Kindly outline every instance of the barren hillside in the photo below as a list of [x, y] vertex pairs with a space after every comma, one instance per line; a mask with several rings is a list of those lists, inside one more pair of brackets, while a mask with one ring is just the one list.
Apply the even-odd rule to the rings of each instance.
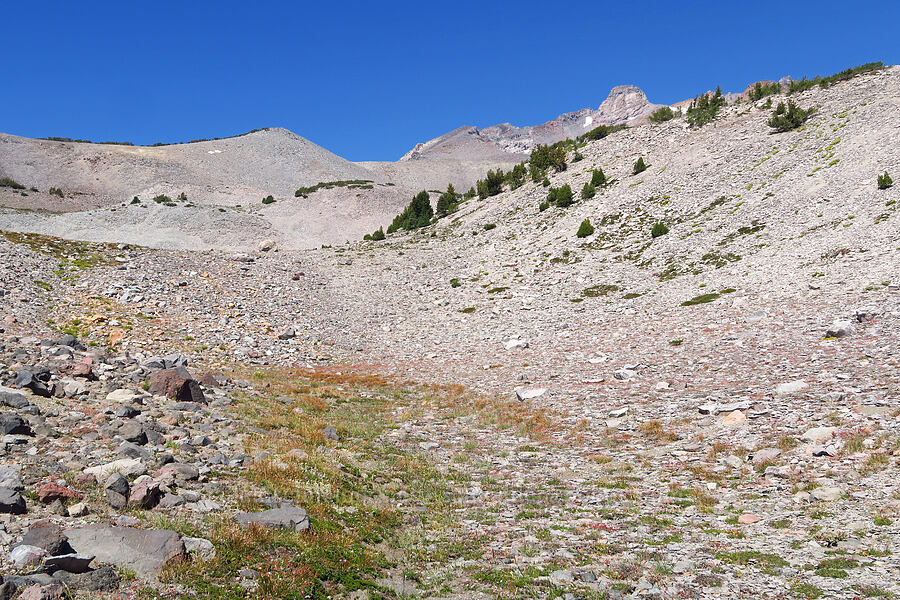
[[[811, 115], [798, 128], [778, 133], [766, 123], [785, 94], [732, 104], [699, 129], [680, 118], [626, 129], [566, 152], [566, 166], [484, 199], [471, 198], [432, 224], [378, 241], [300, 251], [184, 251], [78, 242], [6, 231], [0, 238], [0, 376], [5, 428], [0, 507], [8, 513], [0, 558], [7, 587], [68, 585], [78, 597], [361, 598], [845, 598], [898, 596], [900, 433], [900, 185], [887, 186], [883, 173], [900, 174], [900, 67], [890, 67], [788, 97]], [[128, 209], [188, 223], [202, 210], [249, 230], [248, 240], [299, 222], [288, 212], [312, 195], [249, 210], [158, 206]], [[598, 168], [608, 177], [588, 198], [579, 194]], [[566, 184], [575, 192], [571, 203], [546, 201]], [[34, 214], [34, 224], [64, 222]]]

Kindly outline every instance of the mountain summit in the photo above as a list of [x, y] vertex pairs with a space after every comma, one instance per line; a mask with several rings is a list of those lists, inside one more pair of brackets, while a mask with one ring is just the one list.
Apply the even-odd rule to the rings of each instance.
[[597, 110], [587, 108], [561, 115], [555, 119], [540, 125], [520, 127], [505, 123], [482, 129], [470, 126], [461, 127], [439, 137], [417, 145], [402, 157], [400, 161], [456, 159], [460, 160], [505, 159], [511, 162], [518, 162], [539, 144], [551, 144], [567, 138], [574, 138], [600, 125], [632, 124], [644, 120], [661, 105], [651, 104], [641, 89], [633, 85], [615, 86]]

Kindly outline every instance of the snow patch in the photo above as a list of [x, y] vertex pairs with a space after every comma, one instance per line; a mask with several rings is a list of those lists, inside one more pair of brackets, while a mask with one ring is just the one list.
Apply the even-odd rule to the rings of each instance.
[[212, 150], [208, 151], [208, 154], [215, 154], [222, 153], [222, 150], [218, 150]]
[[587, 128], [588, 127], [592, 124], [594, 120], [592, 116], [587, 116], [586, 115], [585, 120], [583, 127]]

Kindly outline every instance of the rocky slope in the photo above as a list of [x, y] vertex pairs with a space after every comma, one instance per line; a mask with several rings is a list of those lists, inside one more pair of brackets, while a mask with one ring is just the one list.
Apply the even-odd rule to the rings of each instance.
[[[877, 190], [876, 174], [899, 171], [900, 69], [894, 67], [791, 98], [819, 110], [801, 130], [775, 134], [765, 123], [772, 109], [740, 102], [698, 131], [678, 120], [624, 130], [579, 149], [584, 158], [549, 179], [579, 190], [598, 166], [615, 181], [567, 208], [538, 208], [548, 189], [532, 182], [484, 200], [472, 199], [433, 226], [378, 242], [299, 252], [178, 252], [7, 234], [0, 238], [4, 444], [0, 499], [17, 515], [3, 522], [3, 574], [9, 587], [68, 585], [80, 595], [141, 594], [145, 597], [278, 597], [299, 591], [312, 597], [519, 598], [836, 598], [896, 596], [900, 387], [899, 187]], [[162, 555], [129, 557], [124, 539], [155, 539]], [[574, 234], [586, 217], [597, 230], [583, 239]], [[63, 535], [77, 557], [59, 558]], [[663, 222], [669, 232], [653, 238], [652, 224]], [[650, 168], [632, 175], [638, 155]], [[243, 528], [251, 518], [274, 528]], [[156, 571], [174, 556], [189, 559]]]

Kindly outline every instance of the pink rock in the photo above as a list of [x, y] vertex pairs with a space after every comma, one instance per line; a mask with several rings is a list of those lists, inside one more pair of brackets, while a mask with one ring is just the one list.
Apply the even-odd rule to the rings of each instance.
[[762, 519], [758, 516], [750, 513], [743, 513], [738, 518], [738, 522], [741, 524], [752, 524], [760, 521]]
[[735, 410], [724, 417], [721, 424], [728, 425], [734, 425], [742, 423], [746, 421], [746, 416], [743, 412], [739, 410]]
[[52, 584], [43, 586], [37, 585], [31, 585], [24, 589], [18, 597], [18, 600], [61, 600], [65, 595], [65, 591], [62, 585], [58, 584]]
[[158, 482], [150, 480], [137, 483], [132, 487], [129, 499], [129, 504], [136, 507], [148, 509], [154, 507], [158, 502], [161, 495], [160, 486]]
[[71, 374], [74, 377], [82, 377], [90, 379], [94, 379], [94, 374], [90, 365], [83, 363], [77, 363], [72, 367]]
[[82, 494], [69, 488], [53, 483], [45, 483], [36, 490], [36, 494], [40, 502], [47, 504], [59, 499], [64, 500], [71, 498], [81, 498]]

